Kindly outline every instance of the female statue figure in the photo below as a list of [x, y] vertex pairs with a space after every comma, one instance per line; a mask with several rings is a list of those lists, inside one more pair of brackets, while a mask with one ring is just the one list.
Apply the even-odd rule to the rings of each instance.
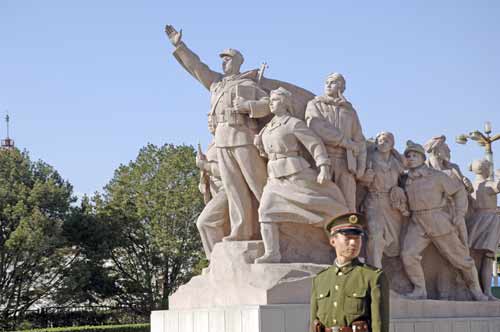
[[473, 184], [474, 192], [472, 193], [473, 201], [473, 213], [466, 223], [469, 235], [468, 240], [470, 250], [478, 271], [481, 285], [484, 293], [488, 296], [490, 300], [499, 300], [491, 294], [491, 280], [493, 264], [495, 257], [496, 250], [500, 241], [500, 215], [497, 210], [497, 196], [500, 191], [500, 180], [488, 180], [490, 172], [491, 164], [488, 160], [474, 160], [470, 166], [470, 170], [477, 175]]
[[390, 257], [400, 256], [400, 245], [401, 229], [404, 222], [404, 217], [409, 215], [407, 208], [407, 200], [403, 189], [398, 185], [400, 177], [405, 171], [403, 158], [394, 148], [395, 141], [393, 133], [387, 132], [380, 132], [375, 139], [375, 144], [368, 149], [368, 167], [364, 175], [360, 180], [361, 185], [365, 186], [369, 192], [363, 202], [362, 208], [367, 220], [368, 237], [367, 242], [367, 263], [378, 268], [382, 268], [382, 258], [384, 254]]
[[[324, 145], [320, 138], [301, 120], [293, 116], [291, 93], [282, 87], [272, 91], [270, 95], [270, 110], [275, 115], [256, 137], [255, 143], [262, 155], [268, 159], [268, 179], [264, 189], [259, 209], [259, 220], [266, 253], [261, 257], [256, 259], [255, 263], [278, 263], [281, 259], [279, 243], [279, 230], [278, 223], [283, 222], [292, 222], [310, 224], [321, 227], [336, 216], [349, 212], [346, 206], [345, 200], [339, 188], [329, 179], [330, 169], [330, 161]], [[303, 155], [303, 147], [311, 155], [316, 165], [320, 169], [319, 173], [313, 169]]]

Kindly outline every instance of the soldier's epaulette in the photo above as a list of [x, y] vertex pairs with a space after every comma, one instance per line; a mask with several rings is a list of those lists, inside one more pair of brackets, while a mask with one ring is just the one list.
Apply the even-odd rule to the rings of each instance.
[[328, 267], [322, 270], [316, 274], [317, 276], [323, 273], [324, 272], [328, 271], [331, 267]]
[[371, 271], [378, 272], [376, 273], [381, 272], [382, 272], [382, 269], [368, 264], [364, 262], [363, 267]]

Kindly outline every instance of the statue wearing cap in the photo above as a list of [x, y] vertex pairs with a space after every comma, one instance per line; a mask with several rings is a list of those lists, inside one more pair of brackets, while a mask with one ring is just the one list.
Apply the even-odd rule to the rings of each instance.
[[348, 213], [337, 217], [327, 224], [325, 228], [329, 236], [331, 246], [335, 249], [337, 258], [332, 266], [321, 272], [313, 279], [312, 286], [310, 313], [311, 331], [316, 332], [346, 331], [377, 332], [389, 332], [389, 289], [388, 282], [382, 270], [363, 263], [357, 259], [362, 245], [362, 237], [366, 223], [365, 217], [361, 214], [355, 213]]
[[327, 149], [332, 165], [331, 169], [332, 177], [342, 191], [349, 209], [352, 213], [356, 211], [356, 178], [361, 178], [365, 172], [366, 162], [366, 147], [365, 140], [357, 113], [353, 107], [343, 95], [346, 83], [344, 78], [341, 74], [335, 73], [328, 76], [325, 83], [325, 95], [316, 97], [308, 103], [305, 114], [307, 124], [323, 141]]
[[[405, 188], [411, 213], [411, 218], [403, 244], [401, 255], [404, 267], [410, 280], [414, 287], [413, 291], [405, 296], [414, 299], [427, 299], [427, 292], [423, 269], [421, 263], [422, 253], [432, 242], [443, 258], [460, 271], [473, 299], [478, 300], [485, 300], [489, 299], [482, 293], [479, 283], [476, 269], [467, 247], [460, 239], [455, 229], [455, 225], [463, 222], [466, 211], [467, 197], [460, 184], [455, 181], [442, 172], [429, 168], [425, 163], [425, 149], [420, 145], [408, 140], [404, 154], [409, 168], [408, 177], [405, 183]], [[454, 209], [453, 217], [447, 211], [446, 203], [449, 196], [454, 202]]]
[[[453, 163], [450, 161], [451, 155], [450, 149], [446, 142], [446, 137], [442, 135], [440, 136], [436, 136], [427, 141], [423, 146], [428, 155], [426, 163], [429, 167], [443, 172], [456, 182], [459, 183], [466, 196], [468, 193], [472, 193], [473, 189], [471, 181], [462, 174], [458, 165]], [[465, 222], [464, 221], [456, 225], [460, 238], [465, 245], [468, 246], [468, 237]], [[453, 214], [454, 210], [454, 202], [452, 198], [447, 201], [448, 213]], [[468, 200], [464, 209], [468, 210]]]
[[[196, 164], [200, 171], [200, 182], [199, 186], [200, 192], [204, 195], [205, 207], [198, 217], [196, 224], [199, 231], [205, 253], [208, 260], [210, 260], [212, 251], [216, 243], [222, 241], [223, 237], [229, 233], [229, 216], [227, 195], [226, 194], [221, 181], [217, 158], [217, 150], [214, 142], [212, 141], [207, 148], [206, 154], [203, 154], [200, 146], [196, 158]], [[209, 120], [208, 125], [212, 138], [215, 132], [212, 124]]]
[[472, 184], [468, 178], [464, 176], [460, 169], [458, 165], [450, 161], [451, 157], [451, 151], [446, 141], [446, 137], [447, 136], [443, 135], [433, 137], [426, 142], [423, 146], [428, 155], [428, 159], [426, 160], [426, 164], [430, 167], [444, 172], [451, 177], [455, 178], [464, 185], [465, 189], [470, 193], [473, 191]]
[[267, 177], [266, 165], [253, 143], [254, 136], [258, 133], [258, 124], [256, 119], [265, 117], [270, 114], [269, 107], [269, 101], [267, 93], [258, 86], [256, 78], [257, 71], [241, 73], [240, 68], [244, 60], [242, 54], [234, 49], [227, 49], [220, 53], [222, 64], [223, 73], [213, 71], [194, 53], [181, 41], [182, 33], [177, 31], [168, 24], [165, 29], [168, 37], [175, 48], [173, 55], [186, 70], [190, 74], [211, 92], [211, 104], [209, 114], [211, 120], [215, 125], [215, 142], [220, 173], [224, 189], [228, 198], [231, 229], [230, 233], [223, 241], [248, 240], [258, 237], [257, 205], [260, 200]]

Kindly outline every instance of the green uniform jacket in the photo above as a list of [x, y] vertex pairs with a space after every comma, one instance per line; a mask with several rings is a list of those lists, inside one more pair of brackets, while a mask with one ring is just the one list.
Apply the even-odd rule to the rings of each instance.
[[370, 322], [372, 332], [389, 332], [389, 288], [387, 279], [381, 270], [362, 263], [356, 259], [348, 265], [340, 268], [334, 265], [318, 274], [313, 280], [312, 286], [310, 320], [311, 324], [311, 331], [313, 331], [312, 323], [317, 318], [327, 327], [338, 326], [350, 326], [353, 321], [362, 320]]

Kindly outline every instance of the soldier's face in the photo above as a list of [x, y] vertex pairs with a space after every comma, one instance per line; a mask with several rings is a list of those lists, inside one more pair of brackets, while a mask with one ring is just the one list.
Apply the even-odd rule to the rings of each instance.
[[420, 153], [413, 151], [409, 151], [406, 155], [407, 164], [409, 168], [416, 168], [420, 166], [424, 163], [424, 156]]
[[284, 102], [283, 101], [282, 97], [276, 94], [271, 94], [270, 99], [270, 110], [273, 114], [277, 115], [284, 114], [286, 111], [286, 106]]
[[393, 148], [394, 144], [390, 138], [386, 135], [380, 135], [377, 139], [377, 149], [382, 152], [387, 152], [391, 150]]
[[338, 233], [330, 237], [330, 242], [331, 246], [335, 248], [336, 253], [339, 260], [349, 261], [359, 256], [362, 244], [362, 235], [347, 235], [340, 233]]
[[239, 70], [241, 65], [237, 60], [230, 56], [227, 55], [222, 57], [222, 67], [224, 74], [229, 75], [231, 75], [239, 73]]
[[439, 158], [446, 161], [449, 161], [451, 157], [451, 153], [449, 147], [446, 145], [442, 145], [437, 152]]
[[335, 78], [328, 78], [325, 83], [325, 85], [324, 89], [325, 95], [332, 97], [337, 97], [340, 90], [340, 83], [339, 81], [334, 79]]

